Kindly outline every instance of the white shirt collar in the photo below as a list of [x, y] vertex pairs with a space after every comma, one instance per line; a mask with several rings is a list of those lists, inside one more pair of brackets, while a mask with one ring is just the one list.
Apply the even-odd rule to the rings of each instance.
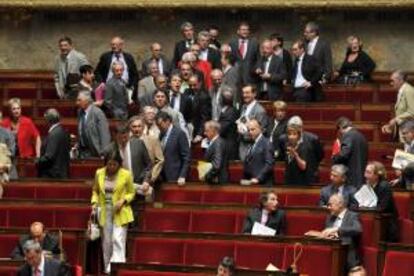
[[55, 123], [57, 124], [54, 124], [49, 128], [48, 133], [49, 133], [55, 128], [61, 124], [59, 123]]
[[41, 261], [38, 267], [32, 267], [32, 274], [35, 275], [36, 268], [37, 269], [40, 271], [40, 275], [44, 275], [44, 268], [45, 258], [42, 252], [41, 254]]
[[343, 220], [344, 217], [347, 210], [346, 208], [340, 213], [339, 214], [337, 217], [338, 218], [342, 220]]

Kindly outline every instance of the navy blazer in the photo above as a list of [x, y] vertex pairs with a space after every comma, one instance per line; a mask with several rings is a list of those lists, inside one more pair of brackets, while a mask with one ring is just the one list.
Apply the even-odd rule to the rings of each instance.
[[257, 178], [260, 184], [272, 185], [274, 180], [273, 173], [274, 158], [273, 157], [273, 147], [269, 141], [266, 137], [262, 135], [259, 140], [255, 143], [249, 151], [244, 161], [244, 178], [249, 179], [253, 178]]
[[173, 127], [163, 150], [165, 161], [162, 173], [166, 181], [177, 181], [179, 177], [187, 178], [187, 174], [190, 164], [190, 153], [189, 142], [185, 133], [180, 129], [176, 127]]
[[[285, 213], [283, 210], [277, 209], [277, 210], [273, 212], [268, 214], [268, 219], [265, 225], [266, 226], [275, 230], [276, 230], [276, 235], [284, 235], [286, 226], [286, 222]], [[249, 213], [244, 222], [243, 229], [243, 233], [251, 233], [254, 223], [256, 222], [260, 223], [261, 221], [262, 213], [262, 209], [258, 208], [253, 208]]]
[[207, 174], [205, 178], [206, 182], [215, 184], [228, 182], [228, 164], [227, 151], [226, 147], [225, 142], [221, 137], [217, 137], [217, 138], [206, 150], [204, 158], [206, 162], [211, 162], [213, 167]]
[[[321, 189], [320, 195], [319, 206], [327, 206], [329, 199], [336, 191], [335, 192], [335, 187], [333, 184], [329, 184]], [[342, 195], [345, 201], [345, 203], [348, 207], [351, 203], [353, 195], [356, 191], [355, 187], [354, 187], [350, 185], [344, 185]]]
[[[268, 69], [268, 74], [270, 74], [270, 79], [265, 81], [258, 76], [258, 81], [260, 93], [264, 91], [265, 84], [267, 84], [266, 92], [268, 93], [268, 100], [277, 100], [282, 98], [283, 94], [283, 82], [287, 77], [287, 72], [282, 60], [280, 57], [273, 55], [272, 54], [270, 63]], [[263, 56], [259, 60], [256, 66], [256, 69], [261, 69], [264, 73], [266, 63], [268, 58]]]

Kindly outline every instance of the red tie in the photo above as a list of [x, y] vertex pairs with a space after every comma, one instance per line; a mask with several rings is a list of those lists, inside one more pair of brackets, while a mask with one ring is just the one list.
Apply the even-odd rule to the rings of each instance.
[[35, 271], [34, 276], [41, 276], [41, 272], [39, 268], [36, 268]]
[[243, 38], [240, 42], [239, 47], [239, 53], [242, 58], [243, 59], [244, 59], [245, 45], [245, 41]]

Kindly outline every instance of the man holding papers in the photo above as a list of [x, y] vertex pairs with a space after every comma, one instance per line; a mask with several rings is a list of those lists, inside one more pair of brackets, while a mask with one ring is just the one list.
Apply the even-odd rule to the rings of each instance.
[[262, 192], [260, 198], [259, 207], [253, 208], [249, 213], [244, 222], [243, 229], [243, 233], [255, 235], [283, 235], [284, 233], [286, 224], [284, 211], [278, 209], [278, 201], [276, 193], [272, 191]]

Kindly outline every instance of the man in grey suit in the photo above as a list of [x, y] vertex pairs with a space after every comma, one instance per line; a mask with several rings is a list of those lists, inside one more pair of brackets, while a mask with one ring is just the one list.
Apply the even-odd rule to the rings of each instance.
[[167, 60], [166, 56], [162, 53], [162, 47], [160, 43], [156, 42], [150, 45], [151, 56], [142, 63], [142, 71], [143, 77], [145, 77], [151, 75], [151, 69], [149, 66], [152, 62], [156, 63], [160, 74], [168, 76], [170, 74], [171, 68], [171, 63]]
[[331, 184], [326, 186], [321, 189], [319, 204], [319, 206], [327, 206], [330, 198], [334, 194], [341, 194], [344, 199], [346, 206], [349, 206], [353, 195], [356, 191], [355, 187], [351, 186], [352, 185], [347, 185], [346, 180], [346, 175], [348, 170], [345, 165], [338, 164], [332, 166], [330, 176]]
[[247, 124], [249, 121], [254, 119], [260, 122], [261, 128], [265, 134], [268, 124], [268, 118], [265, 110], [263, 106], [259, 103], [256, 100], [257, 91], [255, 85], [248, 85], [242, 88], [243, 99], [244, 103], [241, 109], [241, 114], [240, 118], [236, 121], [237, 127], [238, 132], [240, 136], [239, 153], [240, 160], [244, 161], [249, 147], [252, 141], [248, 133]]
[[77, 98], [77, 106], [79, 107], [78, 116], [78, 141], [79, 157], [81, 158], [100, 157], [102, 154], [105, 147], [109, 144], [111, 139], [108, 122], [102, 110], [93, 105], [92, 97], [88, 91], [80, 91]]
[[264, 135], [259, 121], [255, 119], [251, 119], [247, 124], [248, 130], [249, 135], [253, 143], [249, 148], [246, 155], [244, 162], [244, 179], [250, 180], [252, 184], [272, 185], [274, 177], [273, 176], [273, 167], [274, 161], [273, 152], [273, 146], [269, 141]]
[[56, 57], [55, 62], [55, 66], [54, 81], [56, 90], [59, 98], [63, 99], [65, 98], [76, 99], [77, 85], [80, 80], [80, 75], [79, 68], [83, 65], [90, 64], [84, 54], [75, 50], [73, 46], [71, 38], [65, 36], [59, 39], [59, 46], [60, 54]]
[[190, 164], [190, 153], [189, 142], [187, 136], [180, 128], [173, 125], [172, 122], [172, 118], [170, 114], [166, 112], [160, 111], [156, 117], [156, 122], [161, 132], [160, 138], [165, 160], [164, 167], [162, 173], [165, 181], [176, 182], [180, 185], [184, 185], [185, 183]]
[[232, 54], [236, 59], [240, 67], [240, 71], [242, 83], [243, 86], [250, 83], [254, 83], [254, 79], [252, 75], [253, 68], [256, 64], [259, 53], [259, 46], [257, 42], [254, 38], [250, 38], [250, 25], [246, 22], [241, 22], [238, 27], [237, 34], [238, 37], [234, 39], [229, 43], [231, 48]]
[[155, 91], [157, 88], [155, 84], [155, 80], [159, 74], [159, 69], [158, 65], [156, 61], [151, 61], [147, 66], [149, 73], [149, 75], [139, 81], [138, 86], [138, 101], [141, 109], [142, 108], [146, 106], [151, 106], [153, 103], [153, 95]]
[[124, 120], [128, 118], [128, 107], [129, 99], [128, 90], [126, 86], [127, 85], [125, 81], [122, 77], [124, 69], [124, 64], [118, 61], [114, 61], [111, 66], [112, 68], [113, 75], [106, 83], [104, 98], [104, 106], [110, 111], [112, 116], [116, 119]]
[[207, 173], [205, 177], [205, 181], [210, 184], [215, 184], [226, 183], [228, 180], [228, 163], [227, 152], [224, 140], [219, 136], [220, 130], [220, 124], [215, 121], [207, 121], [204, 126], [204, 133], [207, 138], [208, 142], [208, 146], [205, 153], [204, 160], [212, 164], [212, 168]]
[[265, 100], [270, 100], [272, 101], [281, 100], [283, 96], [283, 80], [286, 80], [287, 75], [285, 67], [281, 58], [273, 54], [273, 49], [271, 41], [267, 39], [263, 41], [261, 47], [262, 51], [262, 55], [259, 60], [256, 66], [255, 72], [258, 79], [259, 94], [259, 98]]

